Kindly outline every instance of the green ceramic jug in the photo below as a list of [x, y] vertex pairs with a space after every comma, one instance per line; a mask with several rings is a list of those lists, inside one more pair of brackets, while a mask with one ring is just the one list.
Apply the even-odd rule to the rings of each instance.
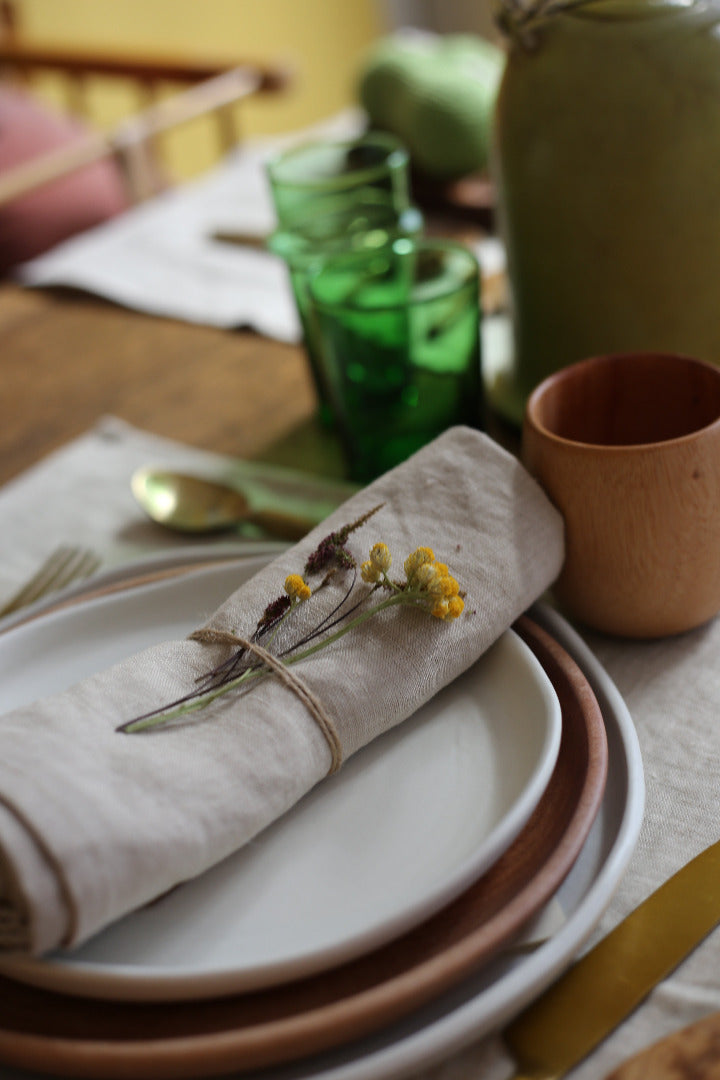
[[488, 388], [490, 404], [510, 421], [520, 422], [527, 394], [547, 375], [574, 361], [602, 353], [653, 350], [680, 352], [720, 364], [720, 0], [531, 0], [523, 6], [507, 0], [501, 14], [509, 37], [508, 58], [496, 109], [494, 170], [498, 194], [500, 228], [505, 239], [513, 307], [514, 357]]

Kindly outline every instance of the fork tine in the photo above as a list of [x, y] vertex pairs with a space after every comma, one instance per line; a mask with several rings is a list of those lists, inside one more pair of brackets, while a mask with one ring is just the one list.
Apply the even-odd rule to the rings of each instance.
[[91, 575], [99, 565], [99, 560], [94, 553], [85, 549], [78, 548], [71, 551], [70, 557], [63, 566], [58, 569], [51, 584], [50, 588], [46, 588], [44, 592], [55, 591], [75, 581], [81, 580]]
[[68, 545], [61, 545], [51, 553], [32, 576], [0, 610], [0, 617], [12, 613], [50, 593], [69, 584], [73, 581], [89, 576], [100, 564], [94, 553]]
[[35, 573], [30, 577], [0, 610], [1, 615], [7, 614], [33, 601], [37, 594], [41, 594], [47, 583], [53, 579], [58, 567], [64, 565], [69, 553], [67, 546], [61, 546], [53, 551], [39, 567]]
[[49, 557], [44, 567], [44, 572], [39, 573], [32, 588], [27, 591], [25, 598], [25, 603], [32, 602], [58, 587], [63, 581], [67, 572], [71, 570], [76, 551], [71, 547], [61, 547]]

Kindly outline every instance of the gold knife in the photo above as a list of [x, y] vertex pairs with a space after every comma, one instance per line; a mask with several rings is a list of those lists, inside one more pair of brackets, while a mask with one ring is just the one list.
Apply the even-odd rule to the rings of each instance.
[[519, 1070], [513, 1080], [558, 1080], [587, 1055], [686, 957], [720, 921], [720, 840], [682, 867], [566, 972], [502, 1031], [502, 1037]]

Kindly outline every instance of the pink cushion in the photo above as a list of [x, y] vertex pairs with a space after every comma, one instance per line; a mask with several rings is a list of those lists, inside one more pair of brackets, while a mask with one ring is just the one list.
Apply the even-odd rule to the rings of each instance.
[[[13, 266], [47, 250], [64, 239], [117, 215], [129, 206], [117, 166], [109, 159], [85, 167], [43, 186], [0, 207], [0, 274], [4, 274]], [[11, 87], [0, 87], [0, 176], [9, 169], [44, 153], [82, 140], [88, 129], [79, 121], [45, 107], [27, 93]]]

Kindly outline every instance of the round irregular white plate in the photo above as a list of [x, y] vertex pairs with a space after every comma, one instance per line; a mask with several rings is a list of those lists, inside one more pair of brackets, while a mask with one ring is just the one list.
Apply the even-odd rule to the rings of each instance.
[[[527, 646], [509, 631], [477, 664], [410, 719], [350, 759], [340, 774], [318, 786], [294, 810], [231, 858], [144, 909], [132, 913], [75, 950], [45, 957], [2, 962], [1, 972], [42, 986], [70, 993], [139, 1000], [195, 998], [259, 988], [326, 969], [380, 945], [418, 924], [460, 893], [498, 858], [523, 828], [546, 787], [558, 754], [561, 731], [560, 705], [546, 674]], [[0, 637], [0, 675], [5, 709], [57, 691], [155, 642], [184, 636], [207, 617], [221, 601], [268, 560], [264, 558], [198, 568], [180, 576], [82, 602], [16, 627]]]

